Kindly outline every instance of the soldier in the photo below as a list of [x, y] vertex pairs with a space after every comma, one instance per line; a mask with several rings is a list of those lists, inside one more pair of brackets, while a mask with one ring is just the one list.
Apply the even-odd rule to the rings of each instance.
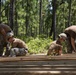
[[11, 45], [10, 54], [9, 56], [12, 57], [19, 56], [23, 56], [27, 54], [28, 50], [28, 49], [24, 41], [20, 39], [16, 38], [10, 36], [8, 39], [8, 41], [9, 41]]
[[64, 30], [64, 32], [67, 36], [67, 40], [68, 48], [67, 46], [68, 51], [67, 49], [68, 53], [76, 52], [75, 42], [76, 38], [76, 26], [74, 25], [73, 25], [69, 27]]
[[47, 55], [53, 55], [51, 54], [56, 55], [62, 55], [62, 42], [66, 40], [67, 36], [63, 33], [61, 33], [58, 37], [58, 39], [52, 42], [49, 48]]
[[0, 24], [0, 56], [2, 56], [4, 49], [5, 46], [7, 50], [8, 49], [7, 44], [8, 43], [7, 39], [7, 35], [10, 33], [14, 34], [13, 33], [12, 29], [7, 25], [5, 24]]

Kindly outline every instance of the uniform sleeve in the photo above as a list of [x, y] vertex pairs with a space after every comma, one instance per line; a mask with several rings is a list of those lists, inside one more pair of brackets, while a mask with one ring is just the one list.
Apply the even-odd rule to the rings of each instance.
[[17, 43], [15, 42], [12, 43], [12, 48], [13, 48], [17, 47]]

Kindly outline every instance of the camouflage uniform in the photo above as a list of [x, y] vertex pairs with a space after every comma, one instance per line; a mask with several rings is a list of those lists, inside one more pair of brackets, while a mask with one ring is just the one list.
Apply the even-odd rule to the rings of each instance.
[[62, 42], [64, 42], [65, 41], [67, 37], [65, 33], [62, 33], [58, 35], [58, 39], [56, 41], [52, 42], [49, 48], [47, 55], [52, 55], [50, 54], [57, 55], [62, 55]]
[[74, 51], [75, 53], [76, 49], [75, 46], [76, 34], [76, 26], [74, 25], [71, 26], [65, 29], [64, 33], [67, 35], [67, 49], [68, 51], [66, 52], [71, 53]]
[[47, 55], [61, 55], [62, 53], [62, 44], [61, 46], [60, 41], [59, 43], [57, 39], [56, 41], [52, 42], [49, 48]]
[[13, 32], [9, 26], [4, 24], [0, 24], [0, 55], [1, 57], [5, 46], [7, 50], [8, 49], [7, 46], [7, 34], [12, 33], [13, 33]]
[[28, 51], [27, 47], [25, 43], [25, 42], [20, 39], [16, 38], [15, 37], [11, 45], [12, 47], [10, 50], [10, 55], [11, 57], [16, 56], [21, 56], [26, 55], [26, 54]]

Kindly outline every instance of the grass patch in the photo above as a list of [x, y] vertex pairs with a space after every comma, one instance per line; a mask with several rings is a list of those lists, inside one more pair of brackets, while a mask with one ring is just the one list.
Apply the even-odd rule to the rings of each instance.
[[29, 53], [32, 54], [45, 53], [48, 51], [48, 48], [51, 41], [49, 38], [34, 38], [30, 39], [27, 43], [28, 49], [29, 49]]

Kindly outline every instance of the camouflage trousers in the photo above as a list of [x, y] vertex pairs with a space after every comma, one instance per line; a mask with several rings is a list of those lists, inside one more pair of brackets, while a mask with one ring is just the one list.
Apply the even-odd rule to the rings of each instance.
[[4, 40], [2, 35], [0, 35], [0, 55], [1, 57], [5, 49], [5, 55], [9, 56], [7, 55], [9, 55], [8, 46], [7, 48], [8, 43], [5, 41]]
[[29, 51], [27, 49], [23, 48], [11, 48], [10, 53], [10, 55], [8, 56], [13, 57], [18, 56], [22, 56], [27, 55], [25, 54]]
[[72, 44], [71, 46], [71, 41], [70, 36], [67, 40], [67, 53], [72, 53], [73, 49]]
[[4, 43], [2, 35], [0, 35], [0, 56], [2, 56], [4, 49]]

